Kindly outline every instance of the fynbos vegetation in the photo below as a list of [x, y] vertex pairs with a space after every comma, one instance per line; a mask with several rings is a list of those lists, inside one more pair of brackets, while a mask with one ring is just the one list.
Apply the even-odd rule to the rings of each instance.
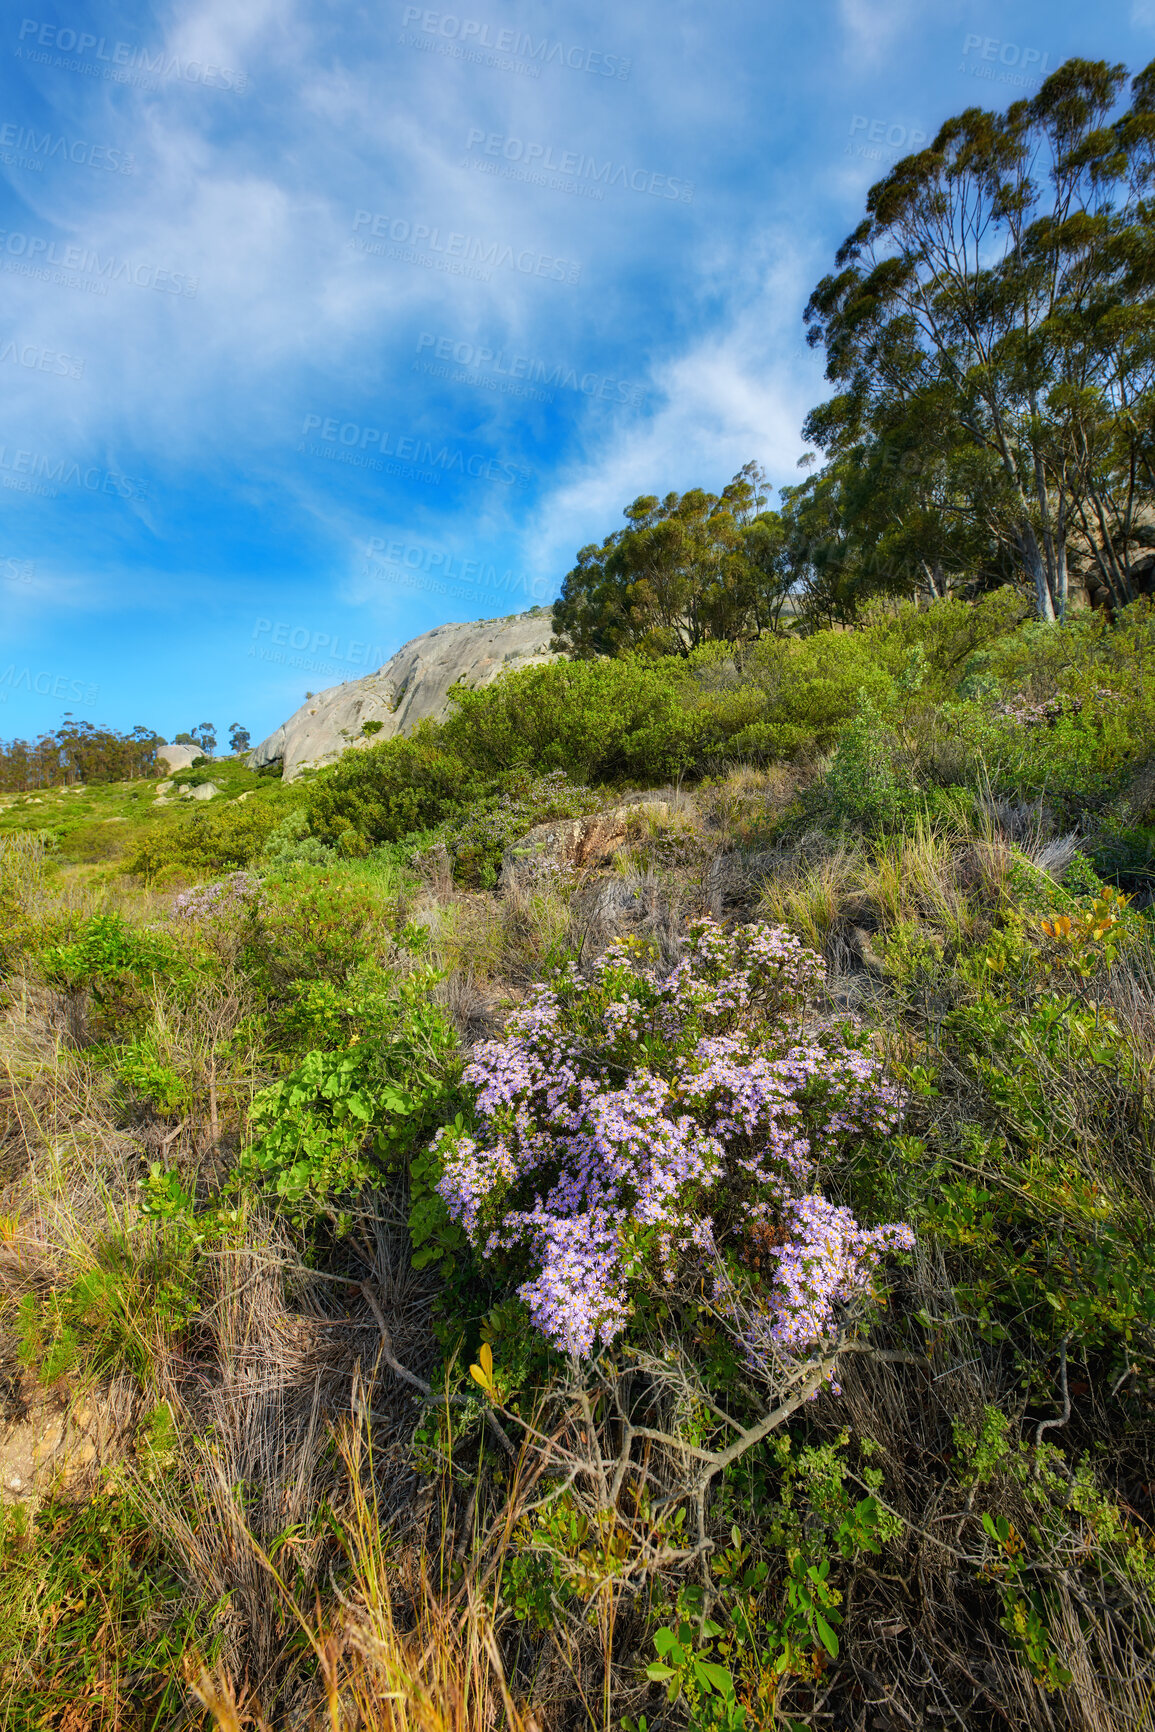
[[[137, 761], [99, 758], [77, 789], [25, 777], [0, 812], [0, 1331], [6, 1428], [0, 1442], [0, 1698], [12, 1726], [435, 1729], [1029, 1728], [1039, 1732], [1129, 1732], [1150, 1722], [1155, 1694], [1155, 1102], [1155, 867], [1155, 611], [1138, 580], [1151, 442], [1144, 303], [1149, 73], [1113, 119], [1122, 74], [1074, 61], [1005, 117], [963, 115], [872, 192], [869, 217], [810, 306], [842, 394], [819, 412], [831, 463], [769, 512], [753, 466], [722, 491], [638, 500], [625, 531], [580, 554], [554, 618], [571, 655], [456, 694], [448, 719], [355, 751], [290, 788], [234, 759], [212, 764], [210, 799], [160, 801]], [[934, 241], [981, 208], [1008, 248], [952, 277]], [[924, 466], [886, 470], [895, 440]], [[1062, 210], [1034, 211], [1047, 172]], [[1073, 605], [1076, 569], [1101, 606]], [[169, 786], [206, 790], [204, 765]]]

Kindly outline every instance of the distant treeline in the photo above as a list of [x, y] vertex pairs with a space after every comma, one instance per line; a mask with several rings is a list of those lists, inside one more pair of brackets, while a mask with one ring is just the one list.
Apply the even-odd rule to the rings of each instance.
[[158, 770], [157, 749], [166, 743], [162, 736], [140, 724], [129, 733], [98, 727], [88, 721], [74, 722], [68, 719], [56, 731], [46, 732], [32, 740], [0, 741], [0, 791], [15, 792], [85, 783], [104, 783], [154, 776]]

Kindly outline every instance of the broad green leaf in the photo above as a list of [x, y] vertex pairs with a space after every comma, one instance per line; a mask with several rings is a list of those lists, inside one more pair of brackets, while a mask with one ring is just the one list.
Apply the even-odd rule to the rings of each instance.
[[695, 1666], [703, 1681], [723, 1695], [727, 1695], [733, 1693], [733, 1682], [731, 1674], [727, 1668], [712, 1662], [698, 1661]]
[[838, 1658], [839, 1646], [837, 1638], [831, 1627], [820, 1614], [816, 1614], [815, 1621], [817, 1632], [824, 1646], [832, 1658]]

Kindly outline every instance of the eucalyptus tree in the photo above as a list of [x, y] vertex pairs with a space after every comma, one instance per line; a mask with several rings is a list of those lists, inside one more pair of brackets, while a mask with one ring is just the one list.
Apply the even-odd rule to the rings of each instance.
[[638, 651], [658, 655], [687, 653], [707, 640], [744, 641], [777, 627], [789, 585], [780, 517], [766, 506], [765, 478], [756, 464], [747, 464], [718, 495], [703, 489], [640, 496], [624, 510], [627, 526], [581, 549], [552, 612], [557, 645], [578, 657]]
[[988, 544], [1030, 583], [1041, 618], [1061, 616], [1066, 608], [1069, 553], [1098, 568], [1113, 598], [1129, 599], [1137, 531], [1152, 497], [1152, 208], [1149, 196], [1155, 138], [1155, 63], [1131, 82], [1131, 107], [1116, 115], [1127, 72], [1122, 66], [1072, 58], [1046, 80], [1036, 95], [998, 114], [972, 108], [946, 122], [928, 148], [902, 161], [868, 193], [867, 214], [836, 255], [836, 270], [816, 287], [805, 312], [811, 345], [823, 345], [836, 397], [811, 413], [804, 431], [836, 460], [881, 438], [922, 453], [922, 497], [905, 505], [892, 488], [895, 545], [930, 552], [930, 572], [952, 546], [963, 568]]

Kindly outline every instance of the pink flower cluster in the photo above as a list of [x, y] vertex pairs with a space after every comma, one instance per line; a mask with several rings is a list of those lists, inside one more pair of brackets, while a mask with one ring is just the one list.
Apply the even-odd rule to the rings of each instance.
[[628, 1322], [630, 1283], [658, 1274], [671, 1281], [680, 1258], [713, 1253], [715, 1239], [773, 1217], [788, 1230], [772, 1292], [776, 1350], [800, 1352], [831, 1331], [834, 1305], [864, 1285], [883, 1250], [913, 1243], [908, 1227], [861, 1230], [849, 1213], [810, 1193], [818, 1170], [847, 1136], [886, 1133], [896, 1124], [898, 1101], [876, 1060], [846, 1027], [803, 1016], [824, 979], [822, 960], [781, 929], [756, 924], [729, 935], [711, 921], [694, 924], [684, 956], [669, 974], [658, 974], [628, 941], [609, 948], [587, 980], [571, 966], [535, 991], [508, 1021], [503, 1038], [478, 1047], [463, 1079], [477, 1091], [473, 1133], [446, 1127], [436, 1145], [444, 1171], [437, 1190], [481, 1254], [520, 1256], [534, 1272], [518, 1289], [537, 1328], [564, 1351], [584, 1356], [615, 1337]]
[[173, 900], [172, 913], [174, 919], [189, 921], [200, 921], [228, 915], [250, 904], [260, 887], [260, 881], [254, 875], [238, 869], [217, 881], [179, 893]]
[[772, 1382], [776, 1364], [805, 1355], [832, 1338], [857, 1302], [871, 1294], [875, 1270], [886, 1252], [914, 1249], [914, 1232], [906, 1223], [891, 1223], [867, 1230], [860, 1227], [849, 1210], [832, 1204], [822, 1195], [812, 1194], [787, 1200], [780, 1211], [786, 1242], [765, 1249], [778, 1263], [768, 1294], [741, 1289], [721, 1258], [716, 1263], [713, 1299], [742, 1347], [747, 1364], [759, 1376]]

